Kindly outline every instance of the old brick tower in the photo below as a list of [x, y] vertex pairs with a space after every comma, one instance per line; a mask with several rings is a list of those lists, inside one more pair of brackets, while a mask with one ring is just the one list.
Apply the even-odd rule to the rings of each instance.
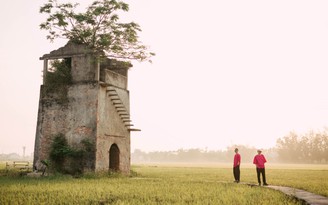
[[[115, 170], [128, 174], [130, 171], [130, 131], [141, 131], [132, 127], [129, 112], [129, 91], [127, 90], [128, 74], [128, 70], [131, 64], [109, 59], [98, 60], [98, 56], [84, 46], [75, 44], [70, 42], [63, 47], [42, 56], [40, 59], [44, 61], [43, 78], [43, 85], [41, 85], [35, 143], [34, 158], [33, 164], [37, 169], [41, 164], [41, 160], [49, 159], [49, 152], [51, 144], [55, 135], [61, 132], [65, 137], [69, 145], [78, 147], [82, 140], [86, 139], [92, 142], [94, 147], [91, 159], [84, 166], [84, 171], [88, 170], [91, 171]], [[45, 88], [45, 80], [47, 75], [54, 71], [49, 66], [51, 61], [56, 60], [68, 60], [70, 67], [71, 82], [66, 88], [65, 93], [48, 94]]]

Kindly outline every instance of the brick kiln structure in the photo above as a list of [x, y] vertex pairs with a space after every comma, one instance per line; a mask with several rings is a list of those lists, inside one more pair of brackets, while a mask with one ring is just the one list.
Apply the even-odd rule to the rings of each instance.
[[69, 43], [63, 47], [42, 56], [40, 59], [44, 61], [43, 77], [43, 84], [45, 84], [45, 76], [50, 72], [48, 67], [49, 61], [56, 59], [70, 59], [72, 83], [68, 86], [66, 98], [67, 100], [63, 103], [54, 95], [41, 94], [44, 92], [44, 85], [41, 85], [35, 143], [34, 158], [34, 167], [38, 168], [41, 164], [41, 160], [49, 159], [49, 151], [53, 138], [56, 134], [61, 133], [66, 137], [68, 144], [74, 147], [79, 145], [84, 138], [94, 143], [95, 148], [92, 159], [87, 162], [84, 169], [90, 171], [117, 170], [126, 174], [130, 172], [130, 131], [141, 131], [132, 127], [130, 118], [129, 101], [129, 91], [127, 90], [128, 74], [128, 68], [132, 66], [118, 61], [108, 59], [99, 61], [95, 54], [84, 46], [71, 43]]

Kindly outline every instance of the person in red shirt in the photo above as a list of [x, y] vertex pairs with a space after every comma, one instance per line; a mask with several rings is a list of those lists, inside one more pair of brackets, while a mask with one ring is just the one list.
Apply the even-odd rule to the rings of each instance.
[[260, 174], [262, 174], [263, 184], [265, 186], [269, 185], [266, 182], [265, 169], [265, 165], [263, 165], [267, 162], [263, 154], [261, 154], [262, 152], [261, 150], [257, 150], [258, 154], [254, 156], [253, 164], [255, 164], [256, 165], [257, 175], [259, 186], [261, 186], [261, 181]]
[[235, 181], [233, 182], [239, 183], [240, 181], [240, 167], [241, 157], [239, 153], [238, 152], [238, 148], [235, 148], [234, 162], [233, 165], [233, 173]]

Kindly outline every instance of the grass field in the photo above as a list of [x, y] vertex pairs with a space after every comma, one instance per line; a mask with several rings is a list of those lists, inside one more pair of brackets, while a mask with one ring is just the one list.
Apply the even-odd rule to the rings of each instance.
[[[262, 187], [251, 187], [246, 185], [231, 183], [233, 181], [232, 170], [229, 165], [224, 164], [218, 165], [169, 164], [165, 165], [134, 165], [132, 168], [133, 172], [132, 176], [128, 177], [116, 175], [109, 175], [105, 174], [101, 176], [92, 175], [88, 175], [81, 178], [73, 178], [69, 176], [53, 176], [41, 178], [14, 177], [0, 176], [0, 204], [238, 204], [301, 204], [303, 203], [276, 191]], [[268, 183], [278, 185], [285, 185], [308, 190], [315, 193], [328, 196], [328, 166], [308, 166], [306, 165], [297, 167], [288, 165], [280, 166], [268, 166], [267, 171]], [[256, 183], [256, 175], [254, 167], [250, 165], [245, 165], [241, 167], [241, 180], [247, 182]]]

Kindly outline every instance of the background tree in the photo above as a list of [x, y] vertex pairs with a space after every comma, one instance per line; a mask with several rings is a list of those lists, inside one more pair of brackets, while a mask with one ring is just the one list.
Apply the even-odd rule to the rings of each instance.
[[288, 135], [284, 137], [277, 140], [277, 151], [280, 160], [284, 162], [309, 163], [328, 163], [328, 137], [327, 130], [320, 132], [316, 132], [312, 130], [302, 135], [298, 135], [292, 132]]
[[119, 59], [144, 61], [149, 60], [155, 54], [148, 51], [146, 46], [141, 43], [138, 39], [139, 38], [138, 34], [141, 30], [139, 25], [133, 22], [127, 23], [123, 23], [119, 22], [118, 12], [123, 11], [127, 12], [129, 9], [129, 5], [121, 1], [111, 0], [104, 0], [94, 1], [91, 5], [87, 7], [85, 13], [77, 13], [75, 11], [79, 4], [64, 3], [60, 4], [55, 0], [47, 0], [49, 2], [40, 7], [40, 12], [48, 15], [46, 21], [40, 24], [40, 28], [48, 31], [47, 39], [51, 41], [57, 38], [65, 38], [75, 43], [87, 45], [90, 48], [110, 58]]
[[280, 160], [284, 162], [297, 162], [301, 159], [299, 159], [300, 155], [299, 155], [301, 150], [299, 144], [298, 139], [299, 139], [298, 135], [294, 132], [290, 132], [290, 133], [282, 138], [279, 138], [277, 141], [277, 150]]

